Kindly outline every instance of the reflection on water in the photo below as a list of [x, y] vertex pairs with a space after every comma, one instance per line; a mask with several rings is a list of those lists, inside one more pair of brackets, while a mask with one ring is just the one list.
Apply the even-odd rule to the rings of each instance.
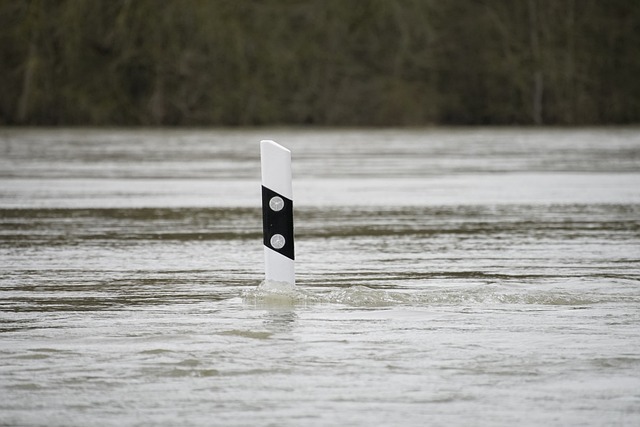
[[[104, 424], [210, 425], [213, 413], [220, 425], [385, 424], [424, 425], [426, 419], [436, 424], [535, 424], [634, 425], [640, 422], [640, 310], [640, 132], [634, 129], [536, 130], [287, 130], [0, 130], [0, 357], [2, 361], [0, 425], [87, 425], [103, 419]], [[293, 149], [298, 288], [286, 289], [263, 283], [258, 140], [273, 138]]]

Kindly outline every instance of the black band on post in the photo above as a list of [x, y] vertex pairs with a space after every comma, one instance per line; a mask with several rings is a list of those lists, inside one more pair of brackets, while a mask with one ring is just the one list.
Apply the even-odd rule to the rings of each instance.
[[[293, 206], [293, 201], [285, 197], [262, 185], [262, 205], [264, 245], [269, 248], [293, 260], [295, 259], [294, 254]], [[285, 240], [283, 242], [280, 236]]]

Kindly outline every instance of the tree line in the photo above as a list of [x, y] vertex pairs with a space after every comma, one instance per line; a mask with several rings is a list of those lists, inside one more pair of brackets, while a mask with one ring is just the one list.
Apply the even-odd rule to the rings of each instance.
[[434, 125], [586, 125], [639, 123], [640, 119], [640, 0], [0, 0], [0, 125], [160, 125], [211, 126], [296, 125], [370, 126]]

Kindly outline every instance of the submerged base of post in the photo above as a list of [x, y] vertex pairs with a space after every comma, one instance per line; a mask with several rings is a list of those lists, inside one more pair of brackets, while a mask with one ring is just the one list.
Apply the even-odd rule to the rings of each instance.
[[265, 247], [264, 249], [265, 269], [265, 280], [268, 282], [284, 282], [290, 284], [295, 284], [295, 278], [294, 261], [285, 257], [270, 249]]

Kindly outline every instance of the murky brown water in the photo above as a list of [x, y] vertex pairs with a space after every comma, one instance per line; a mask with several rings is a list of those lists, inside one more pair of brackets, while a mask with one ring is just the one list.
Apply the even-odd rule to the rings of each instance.
[[[166, 130], [2, 129], [0, 135], [0, 425], [280, 425], [602, 425], [638, 425], [640, 419], [640, 129], [535, 130], [531, 129], [357, 130]], [[258, 288], [263, 278], [260, 201], [259, 139], [274, 139], [293, 151], [298, 290], [280, 293]]]

